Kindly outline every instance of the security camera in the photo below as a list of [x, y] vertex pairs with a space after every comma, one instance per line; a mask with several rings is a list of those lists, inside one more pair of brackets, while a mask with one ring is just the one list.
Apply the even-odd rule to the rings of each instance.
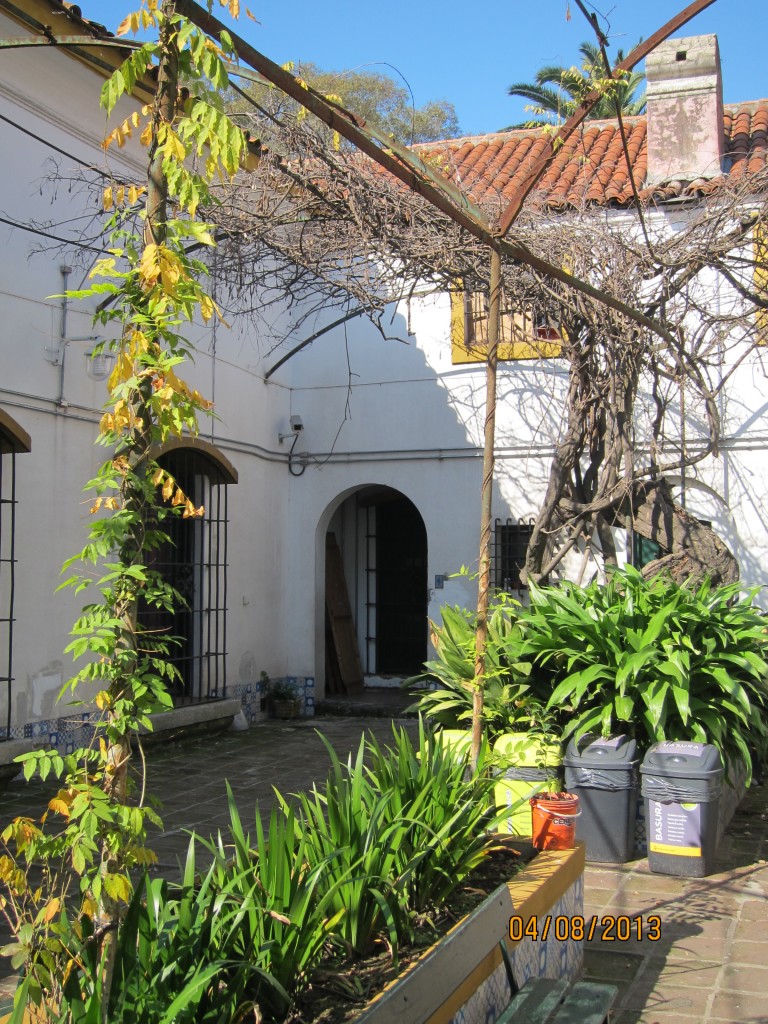
[[303, 431], [304, 427], [301, 416], [297, 415], [293, 415], [289, 417], [290, 433], [278, 433], [278, 441], [282, 444], [285, 439], [294, 438], [294, 446], [298, 439], [298, 435]]

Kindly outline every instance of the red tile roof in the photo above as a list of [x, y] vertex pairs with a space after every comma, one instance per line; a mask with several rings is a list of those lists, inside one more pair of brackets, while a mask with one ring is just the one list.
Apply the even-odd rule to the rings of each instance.
[[[613, 121], [586, 121], [559, 150], [530, 198], [553, 210], [590, 204], [608, 206], [626, 206], [635, 201], [618, 123]], [[511, 198], [544, 145], [546, 137], [541, 129], [532, 128], [425, 144], [414, 147], [423, 157], [434, 158], [443, 173], [450, 174], [475, 202], [488, 207], [496, 202], [501, 206]], [[671, 182], [649, 188], [645, 186], [647, 167], [647, 122], [645, 116], [624, 118], [626, 146], [640, 198], [645, 201], [705, 195], [727, 178], [731, 180], [768, 168], [768, 99], [726, 107], [724, 114], [725, 148], [725, 174], [715, 179], [700, 178], [690, 182]]]

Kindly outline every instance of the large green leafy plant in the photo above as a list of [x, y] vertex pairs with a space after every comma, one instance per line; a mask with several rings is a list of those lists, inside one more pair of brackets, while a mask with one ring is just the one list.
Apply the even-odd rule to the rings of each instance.
[[468, 773], [469, 750], [456, 751], [430, 734], [421, 726], [417, 748], [404, 730], [394, 730], [394, 746], [382, 748], [375, 740], [362, 739], [356, 755], [343, 764], [327, 742], [332, 765], [324, 786], [298, 796], [297, 831], [306, 841], [305, 852], [310, 866], [321, 866], [321, 890], [332, 893], [330, 905], [336, 917], [332, 933], [347, 955], [365, 955], [383, 935], [395, 955], [401, 943], [412, 938], [421, 914], [444, 901], [488, 853], [493, 841], [488, 833], [497, 816], [489, 808], [494, 779], [482, 757], [476, 772]]
[[768, 750], [768, 683], [768, 636], [765, 617], [755, 603], [757, 589], [743, 594], [738, 585], [712, 587], [708, 581], [681, 585], [662, 575], [646, 580], [633, 566], [612, 572], [607, 585], [593, 583], [584, 589], [568, 583], [546, 588], [531, 587], [531, 603], [521, 623], [524, 636], [519, 655], [531, 659], [536, 671], [547, 674], [552, 690], [548, 706], [562, 710], [564, 736], [634, 730], [642, 747], [661, 740], [690, 740], [715, 744], [725, 759], [741, 760], [751, 778], [753, 750], [762, 759]]
[[[515, 601], [500, 593], [494, 600], [488, 619], [483, 711], [483, 721], [489, 737], [522, 729], [549, 732], [553, 726], [553, 717], [546, 708], [548, 692], [532, 669], [531, 660], [521, 656], [522, 635], [519, 619], [526, 611]], [[441, 611], [442, 622], [440, 626], [433, 624], [431, 637], [437, 657], [425, 664], [425, 672], [403, 682], [418, 697], [417, 708], [433, 721], [447, 727], [468, 727], [472, 719], [475, 664], [475, 644], [476, 616], [465, 608], [445, 606]]]
[[[568, 582], [546, 587], [531, 584], [529, 606], [517, 607], [503, 600], [495, 606], [490, 619], [488, 657], [491, 670], [486, 690], [484, 713], [488, 734], [526, 729], [560, 733], [565, 738], [591, 733], [634, 732], [642, 749], [661, 739], [690, 740], [715, 744], [726, 761], [742, 762], [751, 779], [753, 754], [764, 759], [768, 753], [768, 634], [764, 615], [756, 603], [757, 589], [743, 593], [738, 585], [714, 587], [707, 581], [681, 585], [662, 575], [647, 580], [634, 567], [613, 570], [606, 584], [595, 581], [584, 588]], [[438, 689], [419, 691], [419, 709], [443, 725], [462, 725], [471, 718], [472, 614], [461, 609], [444, 608], [442, 626], [432, 629], [436, 658], [425, 665], [423, 680], [438, 680]]]

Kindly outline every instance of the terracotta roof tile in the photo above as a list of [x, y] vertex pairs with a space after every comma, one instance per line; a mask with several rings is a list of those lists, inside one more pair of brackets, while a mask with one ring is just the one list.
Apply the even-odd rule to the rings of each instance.
[[[531, 201], [542, 208], [561, 209], [585, 204], [625, 206], [634, 201], [634, 194], [618, 124], [614, 121], [587, 121], [562, 146], [531, 196]], [[524, 179], [527, 171], [546, 144], [547, 137], [543, 130], [532, 128], [476, 137], [430, 143], [415, 147], [421, 155], [439, 157], [443, 167], [450, 167], [456, 180], [475, 202], [487, 204], [501, 196], [509, 200]], [[709, 194], [727, 177], [734, 179], [768, 168], [768, 99], [727, 107], [724, 112], [725, 160], [724, 175], [714, 179], [701, 178], [691, 182], [668, 182], [648, 189], [645, 184], [647, 169], [647, 123], [644, 117], [624, 118], [627, 152], [640, 198], [647, 201]]]

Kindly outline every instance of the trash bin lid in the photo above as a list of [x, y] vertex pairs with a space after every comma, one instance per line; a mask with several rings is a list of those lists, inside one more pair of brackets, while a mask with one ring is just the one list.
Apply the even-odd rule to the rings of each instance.
[[680, 777], [698, 779], [711, 778], [724, 772], [718, 749], [714, 745], [685, 741], [662, 741], [651, 746], [647, 751], [640, 769], [641, 773], [674, 777]]
[[560, 742], [538, 735], [525, 732], [505, 733], [497, 739], [493, 747], [494, 753], [500, 756], [511, 765], [518, 767], [558, 767], [562, 762], [562, 748]]
[[612, 770], [625, 770], [635, 767], [639, 759], [636, 755], [636, 740], [623, 734], [606, 738], [588, 734], [570, 741], [563, 762], [567, 767]]

